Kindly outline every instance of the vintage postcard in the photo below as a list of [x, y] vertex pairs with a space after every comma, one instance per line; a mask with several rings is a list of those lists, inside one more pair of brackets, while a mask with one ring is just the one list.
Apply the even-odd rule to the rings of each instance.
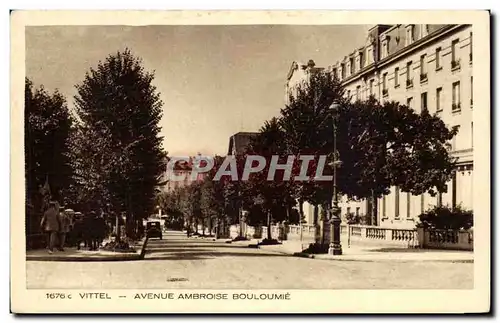
[[486, 313], [490, 310], [490, 17], [485, 11], [15, 11], [11, 12], [11, 312], [20, 313]]

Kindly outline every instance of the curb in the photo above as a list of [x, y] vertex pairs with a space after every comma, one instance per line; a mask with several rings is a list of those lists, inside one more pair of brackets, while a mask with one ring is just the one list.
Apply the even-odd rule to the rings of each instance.
[[474, 263], [474, 259], [396, 259], [392, 258], [370, 259], [364, 259], [358, 258], [351, 256], [343, 257], [341, 256], [337, 258], [324, 257], [321, 255], [310, 254], [301, 252], [298, 252], [291, 255], [297, 257], [322, 260], [337, 261], [365, 262], [390, 262], [395, 263], [424, 262], [428, 262], [451, 263]]
[[77, 256], [57, 257], [48, 255], [44, 256], [26, 256], [26, 261], [33, 261], [56, 262], [99, 262], [122, 261], [128, 261], [143, 260], [145, 255], [148, 238], [146, 237], [143, 241], [140, 249], [132, 253], [124, 253], [120, 255], [112, 256], [92, 256], [88, 257], [82, 256]]

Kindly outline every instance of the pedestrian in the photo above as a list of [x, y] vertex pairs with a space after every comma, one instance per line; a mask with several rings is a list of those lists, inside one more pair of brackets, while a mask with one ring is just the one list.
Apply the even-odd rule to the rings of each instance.
[[48, 253], [52, 254], [56, 245], [57, 237], [59, 231], [61, 226], [61, 221], [58, 207], [57, 202], [53, 201], [49, 201], [49, 208], [45, 211], [40, 224], [41, 228], [47, 233], [49, 237], [48, 246]]
[[69, 214], [68, 214], [64, 211], [64, 207], [60, 207], [60, 212], [59, 214], [61, 223], [59, 233], [59, 245], [58, 250], [60, 251], [64, 251], [65, 244], [68, 233], [70, 229], [70, 221]]
[[86, 244], [91, 251], [96, 250], [96, 243], [95, 243], [97, 239], [96, 231], [96, 227], [95, 223], [96, 215], [94, 211], [91, 211], [89, 214], [84, 217], [83, 223], [84, 235], [86, 243]]
[[75, 245], [76, 243], [77, 250], [80, 250], [81, 244], [81, 243], [86, 241], [85, 235], [83, 215], [79, 212], [76, 212], [75, 215], [74, 223], [72, 232], [72, 236], [74, 240]]

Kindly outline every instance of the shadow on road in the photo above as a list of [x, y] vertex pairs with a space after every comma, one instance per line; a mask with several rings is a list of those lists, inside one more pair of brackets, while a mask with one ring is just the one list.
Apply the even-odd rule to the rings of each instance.
[[169, 233], [166, 240], [149, 240], [144, 260], [196, 260], [211, 259], [223, 257], [289, 257], [287, 255], [262, 251], [253, 251], [246, 245], [241, 245], [227, 244], [219, 241], [196, 239], [189, 239], [182, 235]]
[[170, 252], [159, 253], [155, 252], [145, 256], [145, 260], [196, 260], [211, 259], [225, 257], [288, 257], [288, 255], [280, 254], [254, 253], [230, 252], [221, 252], [206, 250], [208, 251]]

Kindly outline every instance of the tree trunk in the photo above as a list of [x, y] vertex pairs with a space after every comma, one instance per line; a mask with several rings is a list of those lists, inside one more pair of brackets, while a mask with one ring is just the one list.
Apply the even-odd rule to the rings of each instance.
[[313, 220], [314, 223], [313, 223], [316, 227], [318, 224], [319, 212], [318, 205], [314, 205], [314, 209]]
[[270, 240], [272, 239], [271, 228], [271, 211], [267, 211], [267, 239]]
[[371, 192], [371, 212], [370, 210], [371, 216], [371, 225], [376, 226], [378, 225], [377, 216], [377, 200], [373, 189]]
[[299, 200], [299, 209], [300, 219], [300, 223], [301, 223], [305, 220], [304, 217], [303, 202], [302, 200]]

